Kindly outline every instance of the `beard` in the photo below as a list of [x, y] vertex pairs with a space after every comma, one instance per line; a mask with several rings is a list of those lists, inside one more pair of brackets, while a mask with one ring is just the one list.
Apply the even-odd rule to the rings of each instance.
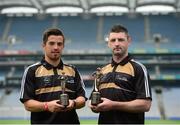
[[55, 61], [59, 60], [60, 58], [60, 54], [58, 53], [51, 53], [51, 55], [47, 55], [50, 60]]
[[126, 51], [122, 49], [117, 49], [119, 50], [114, 49], [113, 51], [113, 55], [116, 56], [124, 56], [126, 53]]
[[60, 59], [59, 55], [58, 57], [51, 57], [49, 58], [53, 61], [56, 61]]

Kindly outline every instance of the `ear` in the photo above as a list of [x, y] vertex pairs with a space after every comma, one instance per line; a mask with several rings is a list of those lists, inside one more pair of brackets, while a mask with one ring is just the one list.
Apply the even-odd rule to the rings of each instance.
[[129, 35], [128, 40], [129, 46], [131, 44], [132, 40], [132, 39]]
[[43, 51], [44, 49], [45, 45], [42, 41], [41, 47], [42, 45]]
[[110, 40], [109, 35], [106, 40], [106, 43], [109, 48], [111, 47], [110, 44], [111, 43]]

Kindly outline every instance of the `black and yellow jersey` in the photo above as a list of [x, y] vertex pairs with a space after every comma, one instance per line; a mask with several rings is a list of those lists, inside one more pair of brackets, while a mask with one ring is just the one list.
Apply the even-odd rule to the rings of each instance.
[[[151, 91], [149, 81], [150, 81], [149, 76], [147, 70], [144, 65], [139, 62], [135, 61], [130, 55], [123, 60], [119, 63], [114, 62], [113, 60], [108, 64], [103, 67], [102, 66], [101, 73], [103, 74], [100, 80], [99, 88], [98, 88], [101, 94], [101, 96], [109, 99], [115, 101], [129, 101], [137, 99], [151, 99]], [[127, 123], [132, 124], [139, 123], [144, 123], [144, 113], [129, 113], [121, 111], [114, 110], [114, 111], [101, 112], [99, 118], [99, 122], [100, 124], [107, 123], [112, 124]]]
[[[37, 100], [42, 102], [56, 100], [60, 99], [60, 95], [62, 92], [61, 81], [61, 77], [63, 73], [67, 76], [65, 92], [69, 95], [70, 100], [71, 99], [75, 99], [80, 96], [82, 96], [86, 98], [85, 95], [85, 91], [84, 84], [77, 69], [74, 66], [65, 64], [61, 60], [58, 66], [54, 67], [43, 59], [42, 60], [42, 61], [32, 65], [26, 68], [26, 69], [23, 76], [21, 86], [20, 101], [24, 103], [26, 101], [32, 99]], [[38, 112], [31, 112], [31, 123], [34, 124], [45, 124], [50, 123], [54, 124], [59, 123], [74, 123], [78, 124], [79, 120], [77, 114], [75, 110], [71, 110], [73, 111], [55, 113], [45, 112], [46, 111]]]

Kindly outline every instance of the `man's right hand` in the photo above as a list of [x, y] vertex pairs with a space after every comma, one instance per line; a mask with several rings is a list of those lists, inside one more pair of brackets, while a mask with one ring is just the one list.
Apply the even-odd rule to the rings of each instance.
[[59, 103], [57, 102], [60, 100], [54, 100], [52, 101], [46, 102], [46, 103], [48, 107], [48, 111], [53, 112], [57, 112], [64, 111], [64, 109], [65, 107]]

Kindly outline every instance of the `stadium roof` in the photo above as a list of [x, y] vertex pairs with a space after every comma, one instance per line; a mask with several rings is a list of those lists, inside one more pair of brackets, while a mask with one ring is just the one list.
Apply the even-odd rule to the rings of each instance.
[[180, 0], [0, 0], [0, 13], [3, 14], [15, 14], [19, 13], [23, 14], [32, 13], [30, 14], [36, 13], [40, 13], [45, 14], [43, 13], [62, 14], [76, 14], [83, 13], [87, 14], [91, 13], [102, 14], [108, 14], [112, 13], [113, 14], [134, 13], [148, 13], [146, 14], [153, 13], [160, 13], [179, 12], [180, 10]]

